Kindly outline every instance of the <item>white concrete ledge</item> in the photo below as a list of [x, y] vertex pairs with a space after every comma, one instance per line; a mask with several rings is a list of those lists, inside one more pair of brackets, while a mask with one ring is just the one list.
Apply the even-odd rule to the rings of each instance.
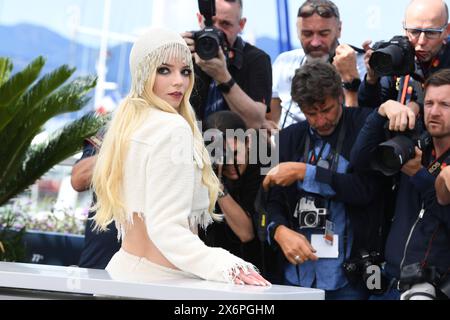
[[62, 293], [75, 299], [82, 297], [105, 296], [128, 299], [175, 300], [324, 300], [324, 291], [316, 289], [274, 285], [269, 288], [264, 287], [232, 285], [214, 282], [190, 279], [173, 281], [163, 281], [150, 284], [114, 281], [105, 270], [98, 270], [40, 265], [11, 263], [0, 262], [0, 298], [51, 299], [53, 294]]

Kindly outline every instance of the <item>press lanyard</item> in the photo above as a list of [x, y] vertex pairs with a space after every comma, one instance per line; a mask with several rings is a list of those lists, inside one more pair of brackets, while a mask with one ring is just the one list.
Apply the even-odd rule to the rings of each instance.
[[[344, 113], [342, 113], [341, 124], [338, 137], [337, 146], [329, 169], [333, 172], [337, 172], [340, 155], [344, 142], [346, 131], [347, 129], [345, 123]], [[310, 164], [316, 165], [315, 163], [311, 163], [315, 155], [314, 146], [312, 152], [313, 154], [310, 160], [309, 152], [311, 141], [310, 133], [308, 132], [306, 137], [304, 155], [303, 159], [306, 163], [309, 160]], [[344, 214], [345, 224], [343, 241], [344, 245], [343, 251], [344, 259], [346, 259], [348, 237], [347, 218], [347, 214]], [[322, 154], [327, 143], [326, 141], [322, 140], [323, 144], [318, 156], [317, 155], [316, 164], [322, 156]], [[325, 199], [325, 207], [329, 210], [331, 205], [331, 201], [329, 199]], [[330, 153], [333, 152], [330, 144]]]
[[317, 163], [321, 160], [322, 156], [322, 155], [327, 144], [325, 141], [322, 141], [322, 146], [317, 156], [316, 156], [314, 148], [313, 149], [311, 153], [311, 156], [308, 162], [309, 163], [313, 165], [317, 165]]
[[[330, 169], [331, 171], [336, 172], [338, 166], [339, 158], [339, 154], [341, 153], [345, 137], [347, 127], [346, 129], [344, 118], [344, 114], [342, 114], [341, 127], [339, 132], [338, 141], [337, 147], [334, 153], [334, 154]], [[308, 132], [306, 137], [304, 154], [303, 158], [305, 162], [308, 162], [311, 142], [310, 133]], [[323, 144], [322, 149], [319, 154], [317, 158], [317, 161], [319, 161], [327, 142], [323, 140]], [[314, 151], [314, 147], [313, 150], [313, 154], [315, 157]], [[314, 165], [316, 164], [314, 163], [310, 163]], [[332, 150], [330, 150], [331, 154]]]

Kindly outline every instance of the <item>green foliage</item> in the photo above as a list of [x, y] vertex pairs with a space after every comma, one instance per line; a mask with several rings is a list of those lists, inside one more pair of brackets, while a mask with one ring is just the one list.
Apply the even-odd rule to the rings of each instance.
[[105, 119], [89, 114], [69, 124], [57, 132], [53, 133], [47, 141], [37, 145], [31, 144], [36, 135], [41, 132], [46, 122], [55, 116], [80, 110], [89, 100], [87, 94], [96, 86], [96, 79], [92, 77], [80, 77], [70, 80], [75, 70], [66, 66], [62, 66], [47, 75], [39, 77], [45, 62], [45, 58], [39, 57], [23, 70], [11, 76], [12, 64], [9, 59], [0, 58], [0, 207], [32, 184], [55, 165], [81, 150], [84, 139], [94, 135], [104, 123]]
[[0, 58], [0, 86], [1, 86], [9, 79], [13, 66], [11, 62], [7, 59], [3, 58]]

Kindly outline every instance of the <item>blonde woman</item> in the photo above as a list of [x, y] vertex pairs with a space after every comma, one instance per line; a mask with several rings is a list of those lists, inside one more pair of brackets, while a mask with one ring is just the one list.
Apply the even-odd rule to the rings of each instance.
[[220, 248], [209, 248], [197, 237], [197, 225], [205, 227], [214, 221], [213, 211], [219, 189], [219, 182], [213, 171], [189, 100], [194, 83], [193, 66], [190, 50], [180, 35], [163, 29], [151, 29], [134, 44], [130, 57], [132, 80], [131, 92], [116, 112], [104, 140], [93, 176], [93, 186], [98, 198], [97, 213], [94, 218], [98, 228], [104, 230], [111, 221], [115, 221], [122, 243], [121, 249], [111, 260], [106, 269], [115, 280], [150, 282], [168, 279], [196, 278], [237, 284], [270, 285], [267, 281], [257, 273], [254, 266]]

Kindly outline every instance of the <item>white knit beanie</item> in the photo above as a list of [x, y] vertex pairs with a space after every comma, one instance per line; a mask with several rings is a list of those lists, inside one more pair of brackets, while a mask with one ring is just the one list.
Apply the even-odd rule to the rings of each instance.
[[134, 44], [130, 54], [130, 67], [132, 82], [130, 95], [133, 97], [141, 97], [145, 87], [145, 85], [149, 78], [151, 73], [157, 68], [163, 64], [168, 62], [173, 59], [178, 59], [184, 62], [188, 66], [193, 70], [192, 55], [185, 41], [178, 33], [160, 28], [151, 28], [140, 37]]

